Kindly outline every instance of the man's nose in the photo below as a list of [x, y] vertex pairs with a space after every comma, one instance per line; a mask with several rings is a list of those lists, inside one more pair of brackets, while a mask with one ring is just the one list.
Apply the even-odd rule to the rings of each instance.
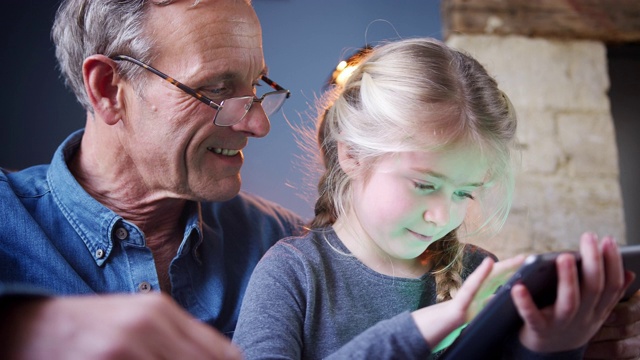
[[245, 117], [238, 123], [232, 126], [233, 130], [245, 132], [250, 136], [259, 138], [267, 135], [270, 130], [270, 122], [260, 102], [254, 102]]

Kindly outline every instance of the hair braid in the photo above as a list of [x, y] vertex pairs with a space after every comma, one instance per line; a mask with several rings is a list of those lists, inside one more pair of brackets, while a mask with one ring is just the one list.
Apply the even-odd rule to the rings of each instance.
[[318, 184], [319, 196], [315, 204], [314, 211], [315, 215], [309, 226], [313, 229], [314, 228], [326, 227], [334, 223], [337, 217], [333, 200], [331, 196], [331, 192], [326, 190], [330, 175], [328, 174], [330, 170], [327, 170], [320, 179]]
[[458, 289], [462, 284], [463, 258], [463, 253], [464, 245], [460, 243], [456, 235], [456, 231], [452, 231], [443, 238], [432, 244], [428, 250], [429, 258], [435, 261], [432, 272], [434, 275], [436, 283], [436, 302], [440, 302], [450, 300]]

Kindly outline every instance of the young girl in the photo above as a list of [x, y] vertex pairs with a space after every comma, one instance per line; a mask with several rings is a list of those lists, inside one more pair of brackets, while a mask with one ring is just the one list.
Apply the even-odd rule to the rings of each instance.
[[[459, 242], [458, 234], [471, 202], [477, 202], [484, 216], [481, 227], [502, 223], [507, 214], [514, 182], [510, 165], [517, 119], [507, 97], [476, 60], [433, 39], [409, 39], [376, 47], [362, 62], [341, 88], [336, 89], [318, 124], [318, 141], [325, 170], [318, 187], [320, 193], [310, 231], [306, 236], [283, 239], [270, 250], [256, 267], [246, 292], [234, 338], [248, 359], [263, 358], [310, 359], [329, 358], [398, 359], [425, 358], [448, 333], [463, 324], [489, 271], [493, 255], [477, 247]], [[579, 288], [574, 258], [567, 254], [558, 260], [559, 280], [557, 304], [538, 311], [524, 287], [515, 286], [512, 294], [526, 325], [505, 347], [503, 356], [515, 358], [542, 357], [580, 358], [580, 349], [596, 331], [622, 294], [624, 279], [621, 262], [613, 239], [606, 238], [599, 247], [594, 235], [586, 234], [582, 238], [583, 278], [589, 279]], [[488, 206], [489, 193], [500, 195], [497, 206]], [[481, 230], [465, 227], [466, 235]], [[522, 259], [511, 260], [509, 268]]]

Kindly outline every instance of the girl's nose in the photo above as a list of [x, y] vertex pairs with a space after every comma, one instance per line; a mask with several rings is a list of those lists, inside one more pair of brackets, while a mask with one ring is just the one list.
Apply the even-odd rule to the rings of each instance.
[[430, 205], [428, 209], [424, 213], [424, 220], [432, 223], [439, 227], [443, 227], [449, 222], [450, 218], [450, 208], [451, 206], [450, 201], [443, 199], [439, 199], [435, 201], [430, 201]]

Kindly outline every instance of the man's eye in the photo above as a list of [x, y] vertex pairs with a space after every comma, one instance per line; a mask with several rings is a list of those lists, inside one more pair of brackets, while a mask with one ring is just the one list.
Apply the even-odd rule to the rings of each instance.
[[224, 95], [226, 88], [216, 88], [212, 89], [205, 89], [204, 92], [208, 94], [213, 96], [217, 96]]

